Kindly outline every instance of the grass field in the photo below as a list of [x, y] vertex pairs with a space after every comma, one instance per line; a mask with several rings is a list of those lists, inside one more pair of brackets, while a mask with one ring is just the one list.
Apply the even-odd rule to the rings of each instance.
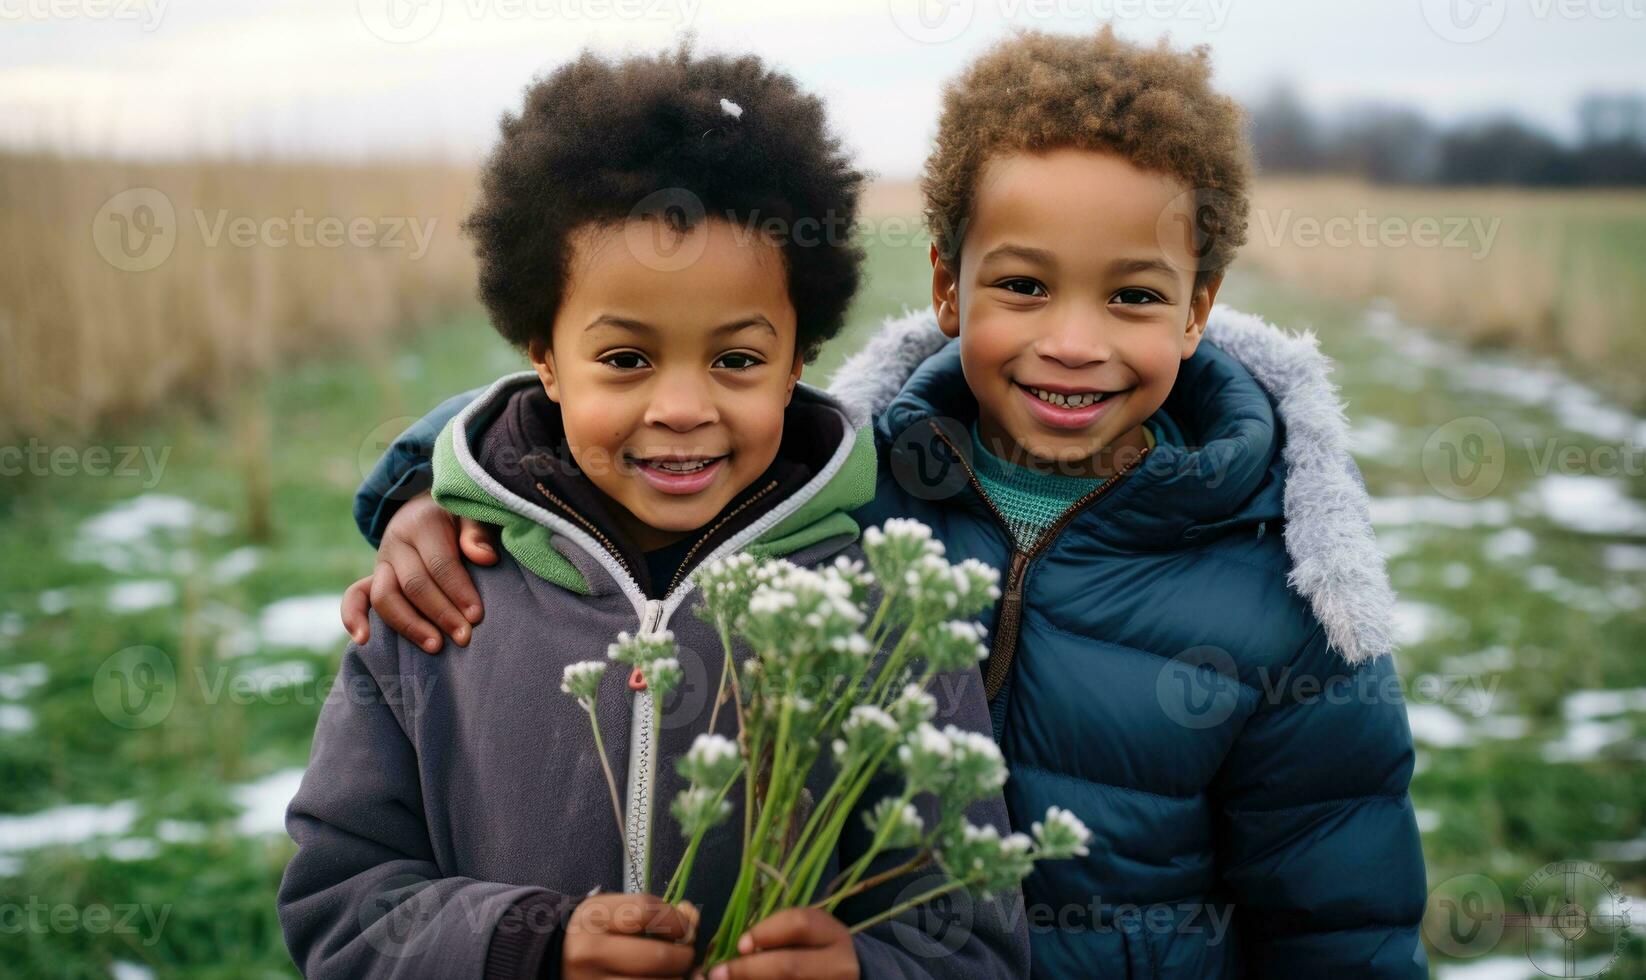
[[[0, 884], [0, 962], [7, 977], [292, 977], [274, 913], [273, 891], [291, 848], [279, 821], [305, 761], [314, 718], [343, 644], [335, 600], [372, 559], [348, 517], [351, 492], [385, 441], [436, 399], [516, 367], [518, 360], [471, 315], [415, 332], [371, 359], [313, 359], [236, 393], [212, 416], [181, 408], [101, 431], [92, 442], [131, 472], [102, 474], [87, 443], [45, 447], [43, 471], [0, 481]], [[1416, 329], [1379, 302], [1332, 298], [1237, 273], [1224, 298], [1287, 326], [1316, 328], [1335, 357], [1401, 603], [1402, 665], [1421, 759], [1415, 788], [1433, 886], [1459, 875], [1486, 875], [1509, 901], [1524, 879], [1554, 860], [1594, 861], [1627, 894], [1646, 895], [1646, 496], [1638, 467], [1646, 421], [1530, 357], [1472, 353]], [[1465, 501], [1442, 497], [1425, 471], [1426, 444], [1448, 421], [1486, 417], [1504, 437], [1506, 463], [1494, 491]], [[878, 318], [923, 300], [923, 248], [874, 246], [868, 284], [848, 332], [810, 372], [819, 381]], [[1456, 978], [1537, 976], [1513, 935], [1459, 966]], [[1635, 446], [1637, 470], [1611, 472], [1598, 450]], [[1646, 954], [1635, 938], [1614, 976], [1646, 976]], [[1590, 942], [1584, 963], [1607, 952]]]

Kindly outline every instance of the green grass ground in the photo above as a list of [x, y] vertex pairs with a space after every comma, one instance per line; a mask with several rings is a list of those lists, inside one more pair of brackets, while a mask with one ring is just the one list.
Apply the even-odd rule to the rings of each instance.
[[[127, 445], [169, 454], [159, 475], [28, 475], [0, 480], [0, 908], [0, 972], [17, 977], [292, 977], [273, 907], [273, 892], [292, 845], [279, 830], [279, 812], [302, 765], [328, 675], [344, 642], [334, 609], [340, 589], [371, 565], [348, 512], [352, 491], [387, 436], [443, 396], [489, 379], [520, 362], [472, 316], [410, 335], [398, 351], [321, 356], [245, 393], [231, 413], [210, 419], [187, 407], [95, 439], [118, 459]], [[1399, 324], [1391, 315], [1237, 277], [1224, 299], [1288, 326], [1317, 328], [1339, 371], [1402, 606], [1401, 628], [1411, 641], [1400, 659], [1421, 757], [1413, 792], [1422, 815], [1432, 885], [1465, 874], [1487, 875], [1508, 899], [1527, 876], [1555, 860], [1593, 861], [1631, 895], [1646, 894], [1646, 564], [1646, 504], [1639, 475], [1598, 473], [1596, 449], [1641, 441], [1641, 422], [1530, 362], [1462, 353]], [[1507, 462], [1496, 490], [1476, 500], [1447, 501], [1424, 475], [1425, 444], [1448, 420], [1486, 416], [1504, 436]], [[817, 381], [883, 316], [923, 302], [924, 249], [871, 248], [870, 276], [848, 332], [810, 370]], [[1513, 938], [1472, 965], [1497, 977], [1536, 976]], [[1538, 471], [1547, 445], [1586, 457], [1573, 472]], [[1637, 939], [1614, 975], [1646, 975], [1646, 958]], [[60, 470], [92, 470], [93, 456], [74, 448]], [[1434, 676], [1436, 691], [1417, 692], [1417, 678]], [[1585, 963], [1605, 951], [1589, 942]]]

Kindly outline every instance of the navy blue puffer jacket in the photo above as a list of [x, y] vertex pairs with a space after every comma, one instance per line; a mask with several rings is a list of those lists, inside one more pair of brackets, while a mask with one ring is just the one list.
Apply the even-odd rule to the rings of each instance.
[[[996, 641], [987, 667], [996, 735], [1011, 770], [1006, 796], [1014, 827], [1024, 828], [1051, 804], [1069, 808], [1095, 832], [1086, 859], [1040, 864], [1025, 886], [1035, 977], [1425, 977], [1428, 965], [1417, 933], [1425, 902], [1425, 871], [1408, 784], [1414, 763], [1411, 737], [1387, 642], [1387, 586], [1365, 516], [1365, 493], [1342, 442], [1343, 418], [1314, 343], [1223, 310], [1209, 335], [1239, 350], [1278, 391], [1270, 394], [1243, 365], [1209, 341], [1186, 363], [1165, 409], [1197, 450], [1162, 445], [1028, 554], [1021, 554], [969, 475], [967, 430], [978, 410], [962, 375], [958, 341], [929, 356], [929, 318], [913, 317], [900, 338], [890, 327], [844, 369], [834, 388], [888, 389], [885, 374], [924, 357], [877, 421], [882, 464], [876, 499], [856, 515], [865, 526], [903, 515], [932, 525], [954, 560], [973, 556], [1002, 569], [1005, 597], [987, 623]], [[1300, 416], [1283, 425], [1277, 402]]]

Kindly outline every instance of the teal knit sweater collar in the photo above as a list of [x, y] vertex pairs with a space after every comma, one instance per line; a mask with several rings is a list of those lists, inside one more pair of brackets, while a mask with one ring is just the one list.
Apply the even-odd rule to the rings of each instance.
[[[973, 470], [984, 493], [1004, 516], [1018, 548], [1023, 551], [1032, 548], [1046, 529], [1076, 502], [1105, 482], [1102, 478], [1080, 477], [1051, 472], [1044, 468], [1028, 467], [1000, 458], [983, 445], [976, 422], [970, 427]], [[1161, 411], [1145, 422], [1156, 443], [1180, 443], [1181, 438], [1174, 423]]]

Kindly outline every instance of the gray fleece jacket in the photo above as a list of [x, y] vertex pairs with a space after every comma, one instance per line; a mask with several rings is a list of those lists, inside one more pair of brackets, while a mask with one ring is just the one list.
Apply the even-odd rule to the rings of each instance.
[[[629, 856], [650, 841], [655, 892], [683, 857], [684, 841], [667, 805], [683, 786], [672, 763], [706, 727], [723, 657], [717, 634], [695, 616], [691, 567], [741, 550], [811, 565], [856, 552], [857, 525], [848, 516], [874, 489], [873, 439], [832, 397], [801, 385], [786, 416], [782, 477], [727, 506], [668, 590], [642, 587], [645, 572], [597, 514], [573, 512], [578, 475], [567, 470], [523, 476], [521, 460], [553, 452], [558, 420], [526, 401], [537, 380], [530, 373], [503, 378], [453, 420], [435, 445], [434, 490], [443, 507], [502, 526], [505, 556], [496, 566], [470, 569], [487, 611], [469, 646], [431, 657], [374, 618], [369, 643], [349, 647], [318, 723], [308, 769], [286, 817], [297, 850], [278, 890], [279, 916], [293, 958], [307, 977], [526, 977], [558, 975], [561, 930], [579, 900], [595, 891], [639, 890], [640, 872]], [[1028, 948], [1019, 895], [989, 901], [961, 900], [956, 918], [909, 913], [858, 934], [855, 945], [864, 977], [978, 978], [1026, 976]], [[559, 686], [565, 664], [604, 657], [607, 644], [622, 631], [674, 633], [686, 679], [665, 705], [661, 729], [653, 729], [650, 691], [632, 691], [622, 670], [607, 671], [599, 698], [601, 736], [626, 797], [627, 825], [619, 836], [586, 714]], [[737, 873], [739, 811], [704, 841], [686, 895], [704, 911], [699, 941], [713, 934]], [[990, 722], [976, 669], [937, 678], [938, 722], [987, 733]], [[839, 908], [849, 923], [889, 907], [908, 889], [931, 887], [922, 874], [892, 881]], [[869, 843], [861, 820], [851, 819], [826, 881]], [[971, 820], [1009, 829], [999, 797], [974, 806]], [[810, 781], [816, 799], [832, 777], [824, 755]], [[897, 789], [888, 781], [864, 794], [865, 807]], [[723, 710], [716, 729], [735, 736], [735, 717]], [[877, 870], [908, 858], [893, 852], [876, 861]]]

